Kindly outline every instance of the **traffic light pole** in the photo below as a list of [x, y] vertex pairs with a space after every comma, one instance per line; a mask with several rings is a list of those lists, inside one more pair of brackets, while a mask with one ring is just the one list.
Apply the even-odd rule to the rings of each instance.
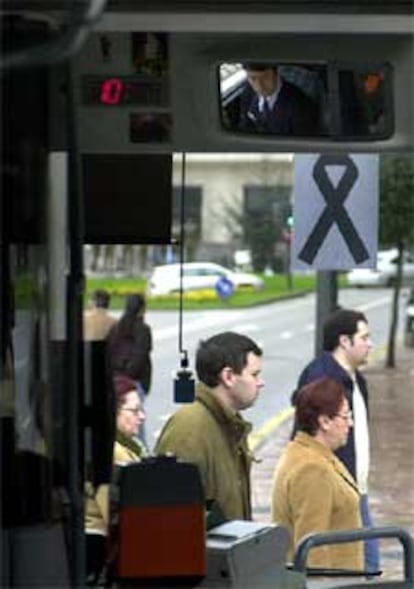
[[334, 271], [317, 271], [316, 298], [316, 321], [315, 344], [315, 355], [319, 355], [323, 350], [323, 324], [327, 316], [338, 307], [337, 273]]

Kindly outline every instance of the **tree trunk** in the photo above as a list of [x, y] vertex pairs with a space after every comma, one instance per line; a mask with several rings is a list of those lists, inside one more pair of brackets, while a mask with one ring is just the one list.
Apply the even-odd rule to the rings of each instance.
[[398, 251], [398, 258], [397, 271], [394, 286], [392, 304], [391, 321], [387, 349], [385, 366], [388, 368], [395, 368], [396, 364], [395, 355], [395, 349], [396, 335], [398, 326], [399, 310], [399, 302], [402, 280], [402, 279], [404, 244], [400, 242], [397, 247]]

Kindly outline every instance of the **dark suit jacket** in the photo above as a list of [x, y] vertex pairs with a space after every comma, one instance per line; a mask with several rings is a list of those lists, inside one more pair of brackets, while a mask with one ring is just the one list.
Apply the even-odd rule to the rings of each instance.
[[313, 135], [318, 132], [319, 122], [319, 107], [296, 86], [283, 80], [281, 89], [268, 119], [259, 110], [259, 97], [246, 81], [246, 87], [241, 97], [241, 114], [240, 129], [244, 131], [291, 136], [300, 136]]
[[[323, 376], [327, 376], [343, 384], [345, 388], [348, 401], [351, 411], [353, 410], [353, 382], [348, 373], [340, 366], [331, 353], [325, 351], [304, 368], [300, 376], [297, 387], [292, 396], [292, 402], [295, 406], [296, 399], [301, 387]], [[354, 429], [351, 428], [348, 436], [346, 445], [338, 449], [335, 453], [348, 469], [354, 478], [356, 478], [356, 454], [359, 449], [355, 447], [354, 434]], [[368, 412], [368, 393], [366, 379], [359, 371], [356, 371], [356, 379]], [[296, 432], [296, 422], [294, 425], [292, 438]]]

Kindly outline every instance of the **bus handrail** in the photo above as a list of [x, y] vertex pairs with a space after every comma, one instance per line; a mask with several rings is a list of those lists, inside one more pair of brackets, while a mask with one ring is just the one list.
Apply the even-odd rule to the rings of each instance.
[[[399, 540], [403, 548], [404, 558], [404, 576], [406, 581], [414, 582], [414, 540], [410, 534], [405, 530], [401, 528], [393, 526], [387, 527], [376, 527], [321, 533], [310, 534], [301, 539], [295, 553], [292, 569], [299, 572], [307, 572], [306, 562], [310, 549], [318, 546], [330, 544], [345, 543], [376, 538], [395, 538]], [[321, 574], [323, 575], [322, 569]]]

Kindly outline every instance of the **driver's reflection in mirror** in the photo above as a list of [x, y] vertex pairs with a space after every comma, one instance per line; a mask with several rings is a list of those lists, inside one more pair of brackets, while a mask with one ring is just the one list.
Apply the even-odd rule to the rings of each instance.
[[279, 68], [268, 63], [243, 63], [247, 76], [247, 80], [240, 101], [240, 113], [239, 130], [250, 132], [291, 136], [312, 136], [320, 134], [320, 116], [318, 102], [301, 90], [299, 86], [288, 81], [282, 74]]

